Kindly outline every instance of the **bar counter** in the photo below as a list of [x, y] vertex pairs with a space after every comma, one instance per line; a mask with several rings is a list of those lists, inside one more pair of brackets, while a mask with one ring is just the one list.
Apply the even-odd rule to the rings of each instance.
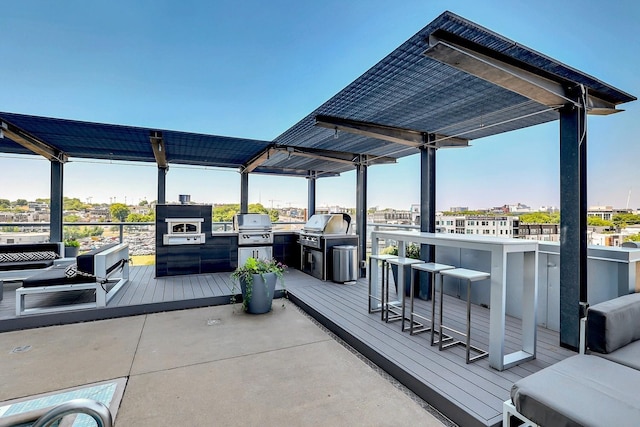
[[[437, 247], [448, 247], [490, 252], [491, 273], [490, 304], [489, 363], [491, 367], [501, 371], [536, 357], [536, 325], [538, 273], [537, 269], [538, 253], [538, 242], [530, 240], [490, 237], [471, 235], [401, 231], [375, 231], [371, 233], [372, 254], [378, 254], [378, 240], [397, 240], [399, 256], [405, 256], [406, 243], [435, 245], [437, 257]], [[524, 260], [523, 269], [522, 339], [521, 350], [505, 355], [505, 328], [507, 281], [507, 255], [511, 253], [522, 253]], [[378, 281], [378, 270], [371, 271], [372, 279]]]

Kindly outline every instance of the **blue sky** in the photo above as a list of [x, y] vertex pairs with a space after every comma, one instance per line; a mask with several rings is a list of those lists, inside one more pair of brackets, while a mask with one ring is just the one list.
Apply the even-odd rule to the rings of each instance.
[[[600, 79], [635, 96], [640, 96], [639, 57], [640, 2], [633, 0], [607, 2], [590, 0], [420, 1], [192, 1], [5, 1], [0, 22], [0, 111], [240, 137], [272, 140], [324, 102], [447, 9], [531, 48]], [[452, 206], [488, 207], [521, 202], [536, 208], [542, 205], [559, 205], [559, 128], [556, 122], [472, 142], [472, 148], [438, 151], [437, 209], [447, 209]], [[621, 106], [627, 111], [609, 117], [589, 117], [588, 204], [625, 207], [631, 190], [629, 207], [640, 208], [640, 108], [638, 101]], [[95, 202], [155, 200], [157, 171], [154, 165], [100, 163], [76, 159], [65, 166], [65, 195]], [[238, 171], [173, 166], [167, 177], [167, 200], [177, 200], [179, 194], [191, 194], [193, 202], [238, 203], [240, 182]], [[404, 208], [419, 202], [419, 158], [412, 155], [397, 164], [369, 167], [369, 206]], [[47, 161], [0, 154], [0, 199], [34, 198], [49, 196], [49, 169]], [[251, 175], [249, 201], [271, 206], [306, 206], [307, 182], [303, 179]], [[317, 205], [355, 206], [355, 173], [346, 173], [339, 178], [320, 179], [317, 186]]]

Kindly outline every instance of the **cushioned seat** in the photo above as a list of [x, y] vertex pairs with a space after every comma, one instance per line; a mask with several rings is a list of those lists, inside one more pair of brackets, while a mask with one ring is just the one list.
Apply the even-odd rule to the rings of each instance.
[[594, 352], [590, 353], [592, 354], [609, 360], [629, 367], [640, 371], [640, 341], [635, 341], [632, 343], [628, 344], [612, 353], [605, 354]]
[[612, 363], [598, 356], [584, 355], [576, 355], [548, 367], [516, 382], [513, 386], [511, 392], [512, 401], [518, 413], [541, 426], [636, 426], [640, 420], [640, 400], [637, 396], [638, 384], [640, 384], [640, 371], [616, 363]]
[[118, 246], [118, 243], [111, 243], [92, 250], [77, 256], [76, 260], [79, 272], [80, 271], [91, 275], [95, 275], [95, 267], [94, 258], [96, 254], [104, 252], [113, 247]]
[[32, 261], [8, 262], [2, 262], [1, 267], [2, 271], [14, 271], [21, 270], [42, 269], [50, 267], [54, 264], [54, 260], [34, 260]]
[[59, 266], [56, 266], [48, 270], [43, 271], [23, 280], [22, 285], [25, 288], [60, 285], [93, 282], [97, 279], [94, 276], [80, 275], [77, 274], [70, 277], [66, 273], [68, 266], [63, 265]]

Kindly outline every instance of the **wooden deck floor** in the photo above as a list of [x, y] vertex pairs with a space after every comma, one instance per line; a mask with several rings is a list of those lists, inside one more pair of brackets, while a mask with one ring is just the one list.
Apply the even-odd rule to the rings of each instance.
[[[457, 347], [441, 352], [429, 345], [429, 334], [410, 335], [400, 331], [400, 323], [381, 323], [379, 314], [367, 314], [367, 285], [364, 279], [353, 285], [342, 285], [321, 281], [298, 271], [290, 271], [286, 278], [287, 289], [290, 299], [326, 327], [456, 423], [463, 426], [496, 426], [501, 424], [502, 402], [508, 398], [511, 385], [516, 381], [575, 353], [559, 347], [559, 334], [543, 328], [538, 328], [538, 358], [502, 372], [490, 368], [486, 359], [467, 365], [464, 358], [464, 348]], [[118, 293], [106, 308], [29, 316], [15, 317], [15, 286], [6, 283], [4, 300], [0, 302], [0, 332], [48, 325], [59, 324], [229, 303], [232, 286], [228, 273], [208, 274], [154, 278], [154, 266], [136, 266], [131, 268], [131, 282]], [[484, 348], [488, 347], [489, 309], [473, 305], [472, 314], [472, 331], [473, 343]], [[465, 302], [445, 295], [445, 323], [461, 329], [465, 321]], [[82, 302], [92, 296], [86, 292], [74, 295], [47, 296], [32, 300], [31, 304], [55, 304], [72, 301]], [[518, 350], [520, 322], [510, 316], [507, 320], [507, 351]], [[430, 314], [430, 302], [417, 300], [418, 309], [426, 315]]]

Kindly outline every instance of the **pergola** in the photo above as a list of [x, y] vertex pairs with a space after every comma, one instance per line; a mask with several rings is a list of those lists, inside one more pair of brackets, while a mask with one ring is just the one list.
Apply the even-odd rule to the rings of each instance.
[[[62, 240], [62, 184], [64, 163], [70, 158], [83, 158], [155, 162], [158, 168], [158, 203], [164, 203], [166, 174], [171, 163], [236, 168], [241, 175], [241, 210], [247, 210], [249, 174], [256, 173], [302, 176], [308, 179], [308, 211], [315, 212], [315, 184], [317, 179], [355, 170], [357, 177], [356, 223], [359, 236], [366, 236], [367, 167], [378, 164], [393, 163], [399, 158], [420, 153], [421, 160], [421, 231], [435, 232], [436, 152], [442, 148], [466, 146], [472, 140], [557, 120], [560, 124], [561, 254], [560, 278], [561, 282], [561, 345], [577, 348], [580, 309], [587, 303], [586, 268], [586, 182], [587, 134], [585, 125], [588, 114], [606, 115], [621, 111], [616, 106], [637, 99], [610, 85], [449, 12], [445, 12], [345, 88], [271, 142], [164, 130], [83, 122], [0, 112], [0, 119], [4, 138], [0, 139], [0, 152], [42, 155], [51, 161], [51, 241]], [[422, 247], [422, 258], [433, 262], [435, 255], [432, 247]], [[365, 258], [365, 239], [361, 239], [360, 257]]]

